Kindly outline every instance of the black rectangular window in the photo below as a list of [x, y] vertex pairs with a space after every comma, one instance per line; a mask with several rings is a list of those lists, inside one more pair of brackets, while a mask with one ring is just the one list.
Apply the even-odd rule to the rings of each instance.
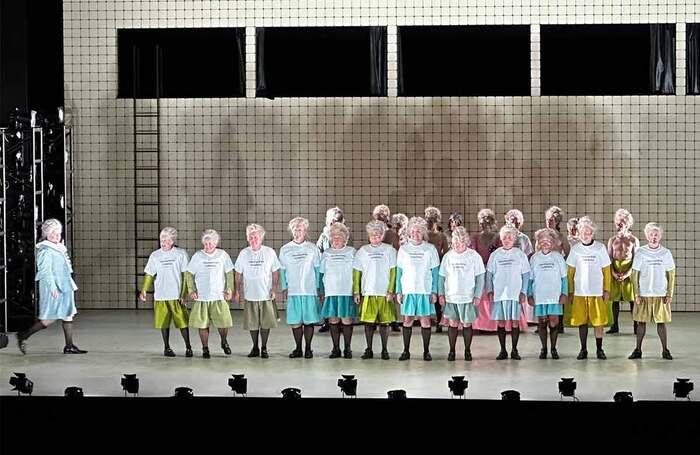
[[646, 95], [675, 93], [675, 24], [632, 24], [614, 25], [541, 25], [541, 95]]
[[530, 96], [530, 31], [527, 25], [511, 26], [413, 26], [399, 27], [398, 35], [398, 96]]
[[158, 98], [245, 97], [245, 63], [244, 52], [245, 32], [243, 28], [206, 28], [202, 29], [118, 29], [118, 65], [119, 85], [118, 96], [124, 98]]
[[293, 27], [275, 28], [264, 27], [256, 29], [256, 46], [257, 84], [256, 97], [342, 97], [365, 96], [386, 96], [386, 27]]
[[689, 95], [700, 95], [700, 23], [688, 23], [686, 26], [686, 76], [687, 88], [686, 93]]

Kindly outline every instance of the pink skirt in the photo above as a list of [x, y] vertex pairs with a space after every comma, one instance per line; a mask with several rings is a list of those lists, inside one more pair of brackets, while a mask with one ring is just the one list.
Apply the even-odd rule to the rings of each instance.
[[[492, 299], [488, 299], [486, 291], [485, 289], [478, 307], [479, 315], [477, 319], [472, 323], [472, 327], [477, 330], [495, 332], [498, 327], [498, 321], [492, 320], [491, 317], [491, 308], [493, 304]], [[521, 311], [519, 323], [520, 329], [524, 330], [529, 326], [524, 311]], [[511, 321], [505, 321], [505, 325], [506, 331], [510, 331], [512, 325]]]

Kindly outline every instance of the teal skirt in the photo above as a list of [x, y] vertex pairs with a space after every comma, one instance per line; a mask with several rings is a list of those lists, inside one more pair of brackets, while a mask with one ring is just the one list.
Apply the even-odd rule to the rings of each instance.
[[352, 296], [328, 296], [325, 297], [323, 306], [321, 312], [321, 316], [324, 318], [358, 318], [358, 305], [356, 305]]
[[431, 294], [404, 294], [401, 306], [401, 311], [403, 316], [418, 317], [431, 317], [436, 315], [435, 306], [430, 300]]
[[292, 325], [303, 324], [307, 325], [319, 323], [321, 319], [319, 311], [319, 305], [317, 296], [313, 295], [309, 295], [301, 296], [298, 295], [294, 296], [289, 296], [287, 300], [287, 306], [286, 310], [287, 320], [287, 324]]

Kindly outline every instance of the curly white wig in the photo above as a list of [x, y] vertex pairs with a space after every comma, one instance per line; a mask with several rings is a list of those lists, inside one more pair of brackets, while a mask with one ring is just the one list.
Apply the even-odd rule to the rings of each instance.
[[372, 235], [374, 233], [380, 233], [383, 239], [386, 232], [387, 228], [386, 224], [381, 221], [373, 220], [366, 224], [366, 231], [368, 235]]
[[427, 207], [424, 211], [424, 218], [427, 223], [431, 225], [441, 223], [441, 211], [436, 207]]
[[246, 227], [246, 239], [248, 239], [251, 234], [258, 232], [260, 235], [263, 239], [266, 233], [265, 229], [260, 225], [256, 224], [251, 224]]
[[59, 220], [52, 218], [44, 221], [41, 226], [42, 236], [43, 238], [47, 238], [48, 235], [55, 232], [62, 232], [62, 225]]
[[456, 243], [465, 244], [470, 247], [470, 238], [468, 233], [464, 227], [458, 225], [452, 232], [452, 245], [454, 246]]
[[350, 233], [348, 227], [341, 223], [334, 223], [329, 229], [329, 238], [332, 242], [333, 237], [342, 237], [346, 245], [349, 239]]
[[381, 204], [383, 205], [378, 205], [373, 209], [372, 216], [375, 220], [381, 221], [385, 223], [385, 224], [389, 224], [391, 219], [391, 214], [390, 210], [388, 206]]
[[524, 216], [522, 212], [520, 210], [516, 209], [512, 209], [507, 212], [506, 213], [504, 217], [506, 224], [510, 224], [512, 218], [515, 218], [518, 222], [520, 228], [523, 228], [522, 227], [524, 223]]
[[579, 218], [577, 226], [578, 233], [578, 237], [581, 238], [584, 228], [590, 228], [594, 236], [598, 230], [597, 226], [589, 216], [585, 216], [580, 218]]
[[514, 227], [510, 225], [503, 225], [499, 231], [499, 236], [502, 241], [506, 236], [511, 236], [515, 242], [516, 241], [517, 241], [519, 230]]
[[492, 226], [496, 225], [496, 216], [493, 210], [489, 208], [484, 208], [479, 211], [477, 217], [478, 222], [480, 225], [485, 224]]
[[558, 250], [561, 245], [561, 240], [558, 233], [554, 230], [550, 228], [545, 228], [535, 231], [535, 251], [541, 251], [540, 242], [544, 239], [548, 239], [552, 245], [553, 249]]
[[201, 242], [203, 243], [208, 240], [212, 242], [216, 245], [218, 246], [218, 245], [220, 241], [220, 236], [216, 230], [212, 229], [208, 229], [204, 231], [203, 232], [201, 236]]
[[295, 230], [298, 225], [302, 225], [303, 226], [305, 231], [308, 232], [309, 228], [309, 223], [308, 219], [301, 217], [294, 217], [288, 224], [288, 229], [292, 236], [294, 236], [294, 234]]
[[326, 226], [330, 226], [334, 223], [339, 222], [344, 222], [344, 215], [343, 210], [336, 206], [327, 210], [325, 220]]
[[549, 220], [550, 218], [554, 218], [557, 226], [563, 221], [563, 211], [560, 207], [556, 206], [552, 206], [545, 211], [545, 220]]
[[570, 232], [577, 227], [579, 219], [577, 217], [573, 217], [569, 219], [567, 223], [567, 228], [568, 232]]
[[391, 222], [392, 226], [393, 226], [401, 228], [405, 228], [408, 222], [408, 218], [405, 214], [401, 213], [395, 213], [391, 218]]
[[614, 221], [615, 221], [619, 218], [621, 218], [625, 220], [627, 225], [627, 227], [631, 227], [634, 223], [634, 219], [630, 212], [624, 208], [620, 208], [615, 212]]
[[177, 240], [178, 231], [173, 227], [167, 226], [161, 230], [160, 235], [159, 233], [159, 238], [165, 236], [169, 237], [172, 241], [174, 244]]
[[423, 235], [422, 237], [427, 240], [428, 228], [428, 222], [424, 219], [420, 217], [411, 217], [408, 222], [407, 227], [407, 232], [410, 238], [411, 234], [414, 229], [418, 229], [422, 231]]
[[654, 222], [650, 222], [645, 225], [644, 232], [647, 236], [649, 232], [654, 231], [658, 231], [660, 235], [663, 235], [663, 230], [662, 226], [658, 223]]

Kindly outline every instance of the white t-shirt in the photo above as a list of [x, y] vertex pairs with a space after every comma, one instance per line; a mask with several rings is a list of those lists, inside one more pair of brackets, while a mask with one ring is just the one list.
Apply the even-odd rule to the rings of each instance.
[[187, 269], [189, 258], [185, 250], [177, 247], [172, 247], [168, 252], [161, 249], [155, 251], [150, 255], [144, 271], [148, 275], [155, 276], [154, 291], [154, 300], [160, 301], [165, 300], [175, 300], [179, 299], [182, 285], [182, 275]]
[[251, 247], [247, 247], [240, 252], [235, 263], [235, 271], [243, 275], [244, 295], [244, 299], [248, 301], [260, 301], [269, 300], [272, 287], [272, 273], [280, 269], [280, 263], [275, 252], [272, 248], [263, 245], [258, 251], [253, 251]]
[[197, 301], [218, 301], [224, 299], [225, 283], [225, 274], [231, 271], [234, 267], [230, 257], [226, 251], [217, 249], [210, 255], [201, 250], [195, 253], [189, 263], [186, 271], [194, 275], [198, 297]]
[[574, 279], [574, 295], [579, 296], [602, 296], [604, 291], [603, 286], [603, 276], [602, 269], [610, 265], [611, 263], [606, 247], [601, 242], [595, 241], [592, 244], [587, 246], [582, 243], [578, 243], [573, 246], [567, 258], [566, 263], [576, 269]]
[[493, 275], [493, 283], [494, 301], [518, 300], [523, 287], [522, 274], [529, 273], [530, 269], [528, 259], [524, 252], [518, 248], [514, 247], [508, 250], [501, 247], [492, 253], [487, 264], [487, 271]]
[[401, 285], [401, 290], [403, 294], [430, 294], [432, 291], [432, 276], [431, 272], [434, 267], [439, 267], [440, 261], [437, 249], [431, 244], [424, 241], [419, 246], [409, 242], [401, 246], [397, 255], [397, 267], [402, 268]]
[[347, 246], [341, 249], [330, 248], [324, 251], [321, 260], [320, 271], [323, 275], [324, 292], [326, 296], [351, 296], [353, 284], [353, 265], [355, 254], [355, 248]]
[[551, 251], [546, 255], [539, 251], [530, 258], [531, 274], [531, 279], [533, 279], [533, 293], [535, 304], [558, 304], [561, 294], [561, 279], [567, 277], [567, 267], [562, 254], [556, 251]]
[[527, 235], [519, 231], [517, 238], [515, 246], [519, 248], [529, 257], [534, 253], [534, 249], [531, 241]]
[[452, 303], [460, 304], [473, 302], [474, 297], [475, 277], [485, 273], [485, 269], [480, 255], [472, 249], [467, 249], [461, 254], [452, 249], [445, 254], [442, 260], [440, 267], [439, 275], [445, 278], [445, 297], [447, 302]]
[[391, 268], [396, 267], [397, 253], [395, 249], [390, 245], [386, 244], [381, 244], [375, 247], [369, 244], [360, 248], [356, 253], [353, 265], [353, 269], [362, 272], [361, 285], [361, 291], [362, 295], [373, 296], [385, 296], [388, 292], [390, 273]]
[[299, 244], [291, 240], [280, 249], [279, 259], [282, 269], [286, 276], [288, 296], [311, 296], [316, 295], [318, 286], [316, 272], [316, 268], [320, 267], [320, 263], [321, 259], [319, 251], [315, 244], [308, 241]]
[[668, 289], [667, 272], [675, 269], [675, 264], [671, 251], [662, 246], [653, 249], [646, 245], [638, 249], [634, 256], [632, 267], [635, 270], [639, 271], [639, 292], [641, 297], [666, 297]]

